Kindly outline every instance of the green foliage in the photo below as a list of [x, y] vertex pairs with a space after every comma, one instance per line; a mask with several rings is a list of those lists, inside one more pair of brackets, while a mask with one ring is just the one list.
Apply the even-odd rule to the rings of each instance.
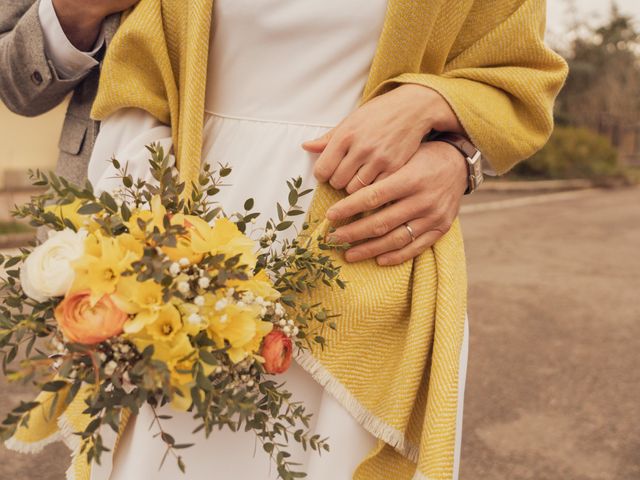
[[[186, 233], [184, 225], [171, 225], [170, 216], [180, 213], [199, 216], [208, 222], [222, 215], [233, 219], [236, 226], [260, 247], [253, 275], [264, 269], [271, 274], [274, 288], [281, 294], [279, 305], [270, 302], [261, 315], [262, 320], [296, 329], [290, 340], [300, 349], [311, 348], [314, 343], [325, 348], [324, 330], [337, 328], [334, 318], [320, 303], [307, 304], [304, 294], [320, 284], [344, 289], [346, 284], [327, 250], [345, 248], [350, 244], [328, 244], [318, 235], [317, 249], [311, 247], [311, 224], [320, 220], [309, 218], [293, 240], [280, 240], [278, 233], [294, 226], [291, 217], [305, 214], [297, 202], [311, 189], [303, 190], [300, 176], [289, 181], [288, 207], [277, 204], [278, 219], [268, 219], [265, 229], [252, 229], [259, 212], [252, 212], [254, 199], [246, 199], [243, 212], [228, 216], [213, 198], [232, 169], [223, 165], [218, 171], [206, 163], [187, 200], [181, 195], [185, 187], [161, 146], [151, 145], [149, 160], [153, 181], [149, 182], [132, 177], [116, 159], [111, 159], [123, 186], [117, 191], [96, 196], [90, 182], [79, 188], [53, 173], [32, 172], [33, 183], [45, 188], [45, 192], [11, 212], [15, 217], [28, 219], [33, 226], [46, 226], [55, 230], [77, 229], [78, 225], [47, 210], [46, 206], [68, 204], [80, 200], [79, 215], [89, 217], [105, 236], [117, 236], [128, 232], [133, 210], [150, 208], [154, 194], [159, 197], [166, 212], [161, 230], [138, 217], [137, 227], [143, 232], [144, 256], [121, 275], [135, 275], [139, 281], [152, 280], [163, 287], [163, 301], [193, 302], [196, 294], [214, 293], [224, 288], [228, 280], [248, 278], [248, 265], [239, 264], [240, 254], [228, 258], [223, 254], [206, 253], [197, 265], [183, 266], [180, 274], [190, 279], [207, 278], [206, 287], [193, 282], [188, 293], [181, 292], [171, 271], [173, 262], [160, 250], [162, 246], [175, 246], [178, 237]], [[70, 403], [83, 384], [94, 386], [85, 410], [93, 419], [83, 432], [74, 432], [82, 438], [81, 452], [91, 461], [99, 462], [102, 453], [108, 451], [100, 434], [101, 427], [108, 426], [117, 432], [123, 410], [128, 409], [135, 415], [144, 404], [150, 405], [166, 449], [165, 458], [171, 453], [182, 472], [186, 468], [178, 451], [192, 444], [179, 442], [161, 426], [164, 416], [156, 414], [156, 408], [185, 393], [172, 386], [169, 365], [154, 355], [154, 346], [150, 345], [140, 351], [126, 338], [117, 335], [96, 345], [83, 345], [69, 342], [57, 325], [54, 310], [61, 297], [38, 302], [28, 297], [20, 286], [18, 267], [32, 251], [24, 248], [14, 257], [0, 256], [0, 268], [6, 269], [7, 277], [0, 280], [0, 364], [4, 375], [12, 379], [39, 383], [42, 390], [54, 393], [48, 411], [53, 412], [58, 402]], [[219, 428], [252, 430], [276, 464], [280, 479], [289, 480], [306, 476], [291, 459], [287, 449], [290, 439], [316, 451], [329, 450], [328, 440], [310, 432], [310, 418], [303, 404], [291, 399], [292, 395], [278, 383], [251, 357], [234, 364], [226, 352], [231, 345], [220, 346], [203, 330], [188, 336], [193, 351], [178, 361], [195, 360], [178, 372], [192, 376], [189, 410], [207, 436]], [[35, 402], [22, 402], [0, 423], [0, 438], [9, 438], [18, 426], [28, 421], [30, 412], [41, 404]], [[234, 291], [233, 302], [241, 299], [241, 291]]]
[[517, 175], [526, 177], [552, 179], [581, 178], [596, 179], [619, 174], [619, 169], [617, 165], [617, 153], [615, 149], [607, 139], [585, 128], [567, 127], [557, 127], [545, 147], [530, 159], [517, 165], [512, 172]]
[[0, 235], [19, 233], [26, 233], [33, 232], [33, 229], [26, 225], [22, 223], [16, 222], [10, 222], [2, 221], [0, 224]]

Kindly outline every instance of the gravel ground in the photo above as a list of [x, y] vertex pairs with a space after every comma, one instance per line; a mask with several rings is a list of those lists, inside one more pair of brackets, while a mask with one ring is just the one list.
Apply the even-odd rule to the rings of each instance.
[[[462, 220], [469, 266], [470, 303], [469, 308], [471, 343], [464, 420], [461, 480], [636, 480], [640, 478], [640, 372], [639, 365], [640, 307], [637, 297], [640, 291], [640, 189], [597, 192], [582, 198], [496, 211], [463, 214]], [[0, 480], [62, 480], [69, 456], [66, 446], [53, 445], [37, 456], [17, 455], [0, 447]], [[0, 412], [5, 413], [18, 399], [31, 397], [25, 388], [0, 384]], [[464, 201], [475, 204], [514, 196], [476, 193]]]

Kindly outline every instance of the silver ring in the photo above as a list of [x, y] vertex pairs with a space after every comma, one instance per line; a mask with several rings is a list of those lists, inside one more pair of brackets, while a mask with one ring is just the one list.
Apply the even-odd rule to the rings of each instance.
[[404, 224], [404, 225], [407, 229], [411, 237], [411, 242], [415, 241], [416, 238], [413, 230], [411, 226], [407, 223]]
[[369, 185], [367, 184], [362, 180], [357, 172], [356, 172], [355, 176], [360, 183], [365, 187]]

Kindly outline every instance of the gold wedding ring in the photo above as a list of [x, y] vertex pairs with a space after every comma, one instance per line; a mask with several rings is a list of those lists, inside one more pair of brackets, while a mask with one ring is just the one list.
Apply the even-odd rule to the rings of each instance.
[[413, 230], [411, 226], [407, 223], [404, 224], [404, 225], [408, 231], [411, 237], [411, 242], [415, 241], [415, 235]]
[[360, 177], [358, 173], [356, 173], [355, 176], [357, 179], [364, 187], [368, 186]]

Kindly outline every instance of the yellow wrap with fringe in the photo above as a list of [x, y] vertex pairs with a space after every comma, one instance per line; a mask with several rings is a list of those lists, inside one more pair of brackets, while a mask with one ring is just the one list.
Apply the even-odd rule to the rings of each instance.
[[[348, 286], [343, 290], [320, 286], [309, 296], [340, 315], [337, 330], [327, 332], [324, 352], [318, 348], [297, 356], [298, 362], [380, 441], [354, 473], [355, 480], [448, 480], [452, 479], [458, 393], [458, 367], [467, 302], [466, 266], [460, 225], [458, 219], [437, 243], [416, 258], [395, 266], [381, 267], [372, 259], [351, 264], [344, 261], [340, 252], [331, 252]], [[417, 83], [439, 91], [451, 105], [473, 142], [480, 148], [498, 173], [502, 173], [543, 146], [553, 127], [552, 104], [568, 73], [565, 61], [544, 45], [545, 0], [389, 0], [383, 29], [360, 104], [403, 83]], [[127, 13], [107, 52], [91, 117], [101, 120], [122, 107], [139, 107], [172, 127], [176, 157], [182, 180], [195, 180], [200, 168], [207, 62], [213, 0], [143, 0]], [[13, 448], [28, 450], [72, 430], [79, 431], [91, 420], [82, 415], [82, 394], [67, 409], [50, 420], [34, 412], [28, 429], [21, 428], [11, 440]], [[347, 194], [324, 183], [315, 188], [307, 219], [322, 219], [311, 235], [325, 234], [331, 224], [324, 217], [325, 210]], [[76, 455], [68, 478], [75, 480], [90, 480], [90, 467]], [[332, 225], [351, 223], [353, 217]]]

